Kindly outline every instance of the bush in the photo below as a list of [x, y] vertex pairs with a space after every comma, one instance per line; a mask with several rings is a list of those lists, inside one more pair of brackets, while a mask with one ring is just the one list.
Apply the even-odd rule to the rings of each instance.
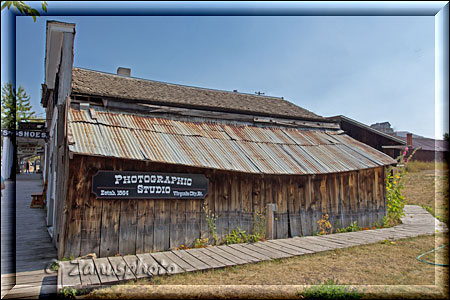
[[255, 210], [254, 214], [253, 215], [253, 222], [252, 231], [253, 235], [260, 237], [260, 239], [264, 238], [266, 233], [266, 222], [265, 211], [263, 210]]
[[209, 239], [207, 238], [199, 238], [195, 241], [194, 246], [194, 248], [203, 248], [208, 246], [209, 244]]
[[403, 211], [405, 203], [404, 200], [404, 196], [402, 195], [402, 191], [404, 187], [405, 176], [407, 172], [407, 168], [409, 161], [417, 150], [417, 148], [407, 157], [408, 146], [406, 147], [404, 152], [397, 158], [397, 165], [395, 169], [390, 165], [386, 170], [386, 193], [387, 215], [384, 219], [383, 224], [384, 227], [389, 226], [394, 226], [401, 223], [400, 218], [404, 215]]
[[298, 293], [298, 295], [302, 296], [308, 299], [360, 299], [362, 296], [362, 294], [358, 292], [355, 288], [351, 289], [343, 285], [338, 285], [338, 282], [331, 279], [329, 279], [322, 284], [308, 288], [304, 289], [302, 293]]
[[333, 231], [331, 223], [329, 222], [329, 218], [328, 214], [326, 214], [322, 216], [322, 220], [321, 218], [317, 223], [319, 227], [319, 235], [333, 234], [332, 233]]
[[345, 228], [339, 229], [339, 228], [335, 230], [336, 233], [353, 232], [359, 231], [360, 229], [361, 228], [357, 225], [357, 221], [354, 221], [352, 224]]
[[246, 232], [239, 227], [238, 228], [237, 230], [231, 230], [233, 231], [229, 234], [225, 236], [225, 238], [224, 243], [228, 245], [231, 244], [244, 243], [248, 242], [248, 238]]
[[233, 231], [229, 234], [225, 236], [224, 243], [228, 245], [230, 244], [247, 243], [253, 243], [261, 240], [264, 238], [259, 234], [248, 234], [243, 230], [242, 230], [239, 226], [237, 230], [231, 230]]
[[69, 299], [76, 299], [77, 294], [77, 290], [73, 288], [64, 287], [59, 293], [58, 296], [58, 298]]

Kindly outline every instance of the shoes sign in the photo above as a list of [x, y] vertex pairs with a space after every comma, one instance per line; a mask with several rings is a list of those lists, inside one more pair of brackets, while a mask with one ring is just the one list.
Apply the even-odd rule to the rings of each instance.
[[17, 136], [15, 137], [20, 137], [36, 139], [46, 139], [47, 137], [47, 133], [44, 131], [24, 130], [15, 130], [1, 129], [2, 135], [3, 136], [11, 136], [15, 134]]

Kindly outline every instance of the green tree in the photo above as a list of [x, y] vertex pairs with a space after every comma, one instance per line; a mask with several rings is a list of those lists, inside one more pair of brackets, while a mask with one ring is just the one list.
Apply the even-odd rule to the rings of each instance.
[[[24, 15], [31, 16], [33, 19], [35, 23], [36, 19], [36, 16], [40, 16], [40, 15], [39, 11], [31, 7], [23, 1], [1, 1], [2, 4], [1, 9], [2, 10], [6, 8], [11, 9], [11, 5], [15, 11], [20, 13]], [[41, 6], [43, 11], [47, 13], [47, 7], [48, 5], [46, 1], [41, 1]]]
[[23, 87], [20, 85], [16, 93], [15, 88], [14, 90], [12, 83], [6, 83], [2, 88], [2, 97], [1, 106], [2, 110], [1, 115], [1, 127], [8, 129], [17, 129], [20, 121], [25, 120], [29, 120], [35, 118], [35, 113], [32, 109], [32, 106], [30, 102], [30, 97], [26, 93]]
[[444, 140], [448, 142], [449, 140], [449, 133], [444, 133], [443, 138]]

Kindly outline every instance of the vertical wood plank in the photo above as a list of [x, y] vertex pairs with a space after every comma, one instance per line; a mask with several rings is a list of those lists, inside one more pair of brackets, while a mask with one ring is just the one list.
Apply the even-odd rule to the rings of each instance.
[[289, 187], [290, 178], [288, 176], [284, 176], [280, 178], [281, 182], [281, 206], [282, 208], [281, 215], [282, 235], [281, 233], [282, 238], [288, 238], [289, 236], [289, 228], [288, 224], [289, 220], [288, 209]]
[[223, 188], [223, 195], [221, 199], [222, 204], [221, 209], [222, 221], [221, 219], [222, 225], [222, 230], [221, 237], [224, 238], [230, 231], [231, 233], [231, 229], [235, 229], [236, 225], [235, 224], [231, 224], [231, 228], [230, 230], [229, 217], [230, 200], [231, 188], [231, 175], [227, 173], [225, 177], [224, 175]]
[[145, 226], [145, 222], [147, 211], [147, 209], [149, 201], [141, 199], [142, 200], [137, 201], [137, 219], [136, 240], [136, 253], [144, 253], [144, 248]]
[[358, 194], [358, 173], [356, 172], [352, 172], [349, 176], [349, 185], [351, 189], [350, 192], [351, 215], [351, 222], [357, 221], [358, 222], [359, 203]]
[[68, 236], [68, 232], [70, 224], [65, 220], [69, 220], [72, 212], [66, 208], [71, 206], [74, 196], [74, 191], [76, 170], [79, 165], [78, 157], [73, 158], [75, 159], [70, 161], [69, 171], [68, 184], [68, 189], [67, 198], [64, 205], [65, 206], [63, 219], [64, 221], [60, 227], [61, 234], [59, 243], [58, 254], [58, 258], [60, 259], [66, 256], [66, 251], [67, 245], [66, 239]]
[[308, 230], [307, 229], [309, 225], [310, 224], [307, 225], [306, 204], [306, 200], [307, 196], [306, 195], [309, 190], [307, 186], [308, 184], [308, 180], [309, 176], [301, 176], [300, 178], [299, 176], [299, 180], [297, 183], [298, 187], [299, 207], [300, 222], [301, 226], [301, 230], [299, 233], [304, 236], [307, 235]]
[[298, 192], [298, 187], [295, 181], [296, 180], [292, 178], [291, 177], [289, 181], [288, 196], [288, 206], [289, 222], [288, 226], [289, 230], [289, 237], [299, 236], [299, 228], [297, 215], [296, 206], [295, 208], [296, 200], [298, 195], [295, 195], [295, 186], [297, 186], [297, 190]]
[[275, 215], [276, 233], [276, 238], [278, 239], [287, 237], [285, 235], [287, 227], [285, 225], [285, 219], [287, 207], [286, 202], [286, 197], [285, 188], [283, 185], [283, 180], [282, 180], [279, 175], [276, 179], [276, 190], [275, 188], [276, 197], [277, 211]]
[[137, 222], [137, 200], [120, 200], [120, 206], [119, 229], [119, 253], [123, 255], [136, 254], [136, 244]]
[[258, 177], [253, 175], [252, 180], [252, 212], [252, 216], [251, 223], [253, 223], [253, 214], [256, 210], [257, 211], [261, 210], [261, 186], [260, 181], [262, 180]]
[[83, 208], [83, 204], [86, 193], [86, 185], [87, 181], [86, 174], [86, 157], [81, 155], [79, 168], [75, 169], [76, 175], [74, 176], [72, 188], [75, 189], [71, 199], [69, 199], [68, 207], [67, 227], [65, 241], [66, 243], [64, 256], [68, 257], [72, 256], [76, 257], [80, 256], [81, 250], [81, 229]]
[[233, 175], [232, 177], [231, 175], [230, 188], [230, 200], [229, 202], [230, 204], [228, 212], [229, 216], [228, 223], [229, 221], [229, 232], [237, 227], [242, 228], [241, 225], [239, 215], [240, 210], [240, 205], [239, 194], [240, 186], [239, 182], [240, 176], [238, 175]]
[[189, 199], [191, 200], [186, 200], [185, 207], [186, 216], [185, 221], [185, 245], [189, 247], [192, 247], [194, 243], [200, 236], [200, 229], [199, 224], [197, 224], [196, 208], [195, 203], [199, 203], [200, 200], [195, 200]]
[[161, 251], [168, 250], [170, 246], [170, 206], [171, 200], [162, 199], [155, 200], [155, 214], [154, 237], [154, 251]]
[[249, 177], [245, 176], [242, 180], [241, 190], [242, 196], [242, 200], [241, 204], [242, 206], [242, 210], [241, 219], [242, 229], [250, 233], [252, 221], [252, 211], [253, 203], [252, 205], [253, 197], [253, 187]]
[[208, 238], [209, 242], [212, 243], [212, 235], [211, 235], [209, 227], [206, 221], [206, 213], [204, 209], [205, 205], [213, 214], [214, 212], [214, 208], [216, 193], [216, 182], [215, 173], [212, 173], [215, 175], [210, 178], [209, 183], [209, 192], [207, 196], [201, 203], [200, 212], [200, 217], [201, 223], [200, 221], [201, 231], [201, 238], [203, 239]]
[[151, 252], [155, 250], [154, 242], [154, 238], [155, 216], [155, 200], [147, 200], [147, 207], [145, 215], [144, 228], [144, 245], [143, 252], [146, 253]]
[[342, 228], [346, 227], [350, 225], [351, 218], [350, 213], [350, 189], [348, 184], [349, 178], [348, 180], [349, 176], [347, 172], [340, 177], [340, 183], [341, 205], [342, 209], [341, 210], [341, 219], [340, 228]]
[[86, 255], [90, 253], [95, 253], [99, 258], [100, 254], [101, 221], [102, 209], [102, 200], [97, 198], [91, 191], [92, 189], [92, 176], [96, 174], [98, 170], [102, 169], [102, 164], [100, 159], [92, 157], [88, 157], [86, 162], [87, 164], [87, 171], [86, 175], [87, 179], [86, 190], [86, 195], [83, 207], [84, 207], [82, 219], [81, 240], [81, 251], [80, 255]]
[[119, 216], [120, 200], [104, 199], [106, 200], [102, 200], [102, 219], [101, 232], [100, 253], [100, 257], [114, 256], [119, 253]]
[[170, 229], [170, 249], [175, 249], [181, 246], [186, 244], [185, 237], [186, 239], [186, 202], [183, 198], [183, 200], [171, 200]]
[[313, 199], [313, 184], [312, 175], [308, 175], [305, 184], [305, 200], [304, 205], [305, 203], [304, 212], [304, 216], [302, 216], [302, 224], [303, 234], [304, 236], [309, 235], [311, 235], [314, 228], [312, 223], [313, 215], [312, 213], [313, 209], [312, 205]]
[[217, 243], [220, 243], [222, 238], [223, 230], [223, 217], [224, 217], [222, 209], [223, 203], [223, 191], [224, 187], [222, 183], [225, 179], [223, 175], [221, 174], [218, 178], [215, 183], [215, 191], [213, 208], [212, 210], [216, 217], [216, 227]]

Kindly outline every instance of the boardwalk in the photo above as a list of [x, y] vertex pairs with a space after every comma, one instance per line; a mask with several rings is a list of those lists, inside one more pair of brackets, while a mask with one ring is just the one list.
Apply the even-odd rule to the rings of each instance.
[[393, 240], [424, 235], [433, 235], [436, 230], [447, 231], [446, 225], [437, 220], [425, 210], [417, 206], [406, 206], [402, 225], [391, 228], [380, 229], [320, 236], [297, 237], [293, 238], [273, 240], [251, 244], [237, 244], [195, 249], [167, 251], [163, 252], [103, 258], [78, 260], [62, 263], [58, 272], [58, 290], [65, 287], [82, 288], [93, 287], [108, 284], [113, 284], [122, 281], [167, 274], [174, 274], [186, 272], [191, 272], [270, 260], [278, 259], [336, 249], [374, 243], [384, 240]]
[[[57, 255], [56, 249], [53, 245], [47, 232], [44, 209], [36, 208], [30, 209], [31, 193], [42, 192], [42, 180], [40, 174], [23, 174], [17, 176], [16, 189], [16, 204], [15, 211], [12, 199], [14, 187], [13, 182], [7, 182], [7, 189], [3, 191], [6, 197], [2, 201], [2, 277], [2, 298], [6, 299], [13, 298], [43, 298], [56, 295], [56, 272], [48, 273], [44, 271]], [[14, 220], [14, 210], [15, 212], [15, 223]]]

